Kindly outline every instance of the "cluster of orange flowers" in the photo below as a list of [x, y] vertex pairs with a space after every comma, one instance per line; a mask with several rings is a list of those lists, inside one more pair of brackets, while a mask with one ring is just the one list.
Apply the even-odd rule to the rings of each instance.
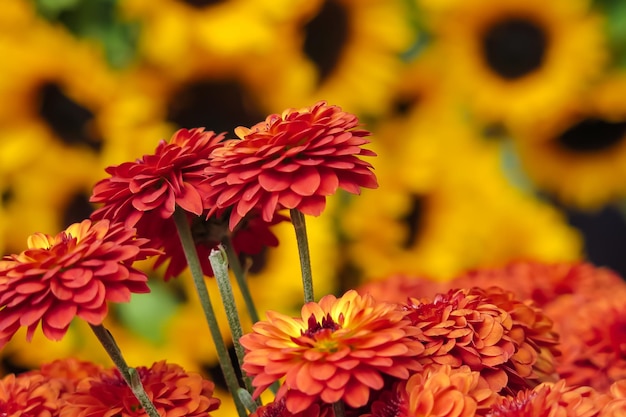
[[[73, 359], [64, 359], [43, 365], [40, 370], [31, 371], [16, 376], [11, 374], [3, 378], [0, 383], [0, 410], [4, 416], [93, 416], [142, 415], [143, 411], [117, 369], [105, 369], [94, 364]], [[213, 396], [214, 384], [197, 374], [185, 372], [179, 365], [156, 362], [150, 368], [138, 367], [137, 371], [145, 388], [162, 416], [207, 416], [209, 412], [217, 410], [221, 401]]]
[[[472, 271], [445, 285], [406, 276], [393, 277], [344, 294], [306, 302], [297, 318], [270, 311], [235, 343], [244, 352], [240, 365], [248, 391], [231, 393], [256, 417], [316, 416], [428, 417], [623, 416], [626, 404], [626, 282], [609, 271], [586, 264], [552, 265], [517, 263], [501, 269]], [[279, 212], [289, 209], [295, 226], [296, 214], [320, 215], [328, 197], [340, 188], [355, 194], [363, 187], [378, 187], [371, 165], [359, 158], [375, 154], [363, 148], [369, 133], [359, 128], [356, 117], [322, 101], [306, 109], [291, 109], [248, 128], [237, 128], [238, 139], [229, 139], [202, 128], [177, 131], [169, 142], [161, 141], [154, 154], [106, 170], [111, 176], [95, 185], [92, 201], [105, 204], [90, 217], [55, 236], [36, 234], [29, 239], [27, 251], [0, 260], [0, 344], [5, 345], [22, 326], [30, 339], [40, 323], [47, 338], [60, 340], [74, 317], [81, 317], [97, 330], [107, 314], [107, 302], [127, 302], [132, 294], [149, 291], [145, 273], [133, 268], [132, 262], [156, 255], [157, 263], [170, 262], [169, 276], [176, 276], [191, 260], [190, 250], [199, 254], [243, 233], [257, 242], [235, 247], [237, 253], [277, 243], [269, 231], [271, 224], [288, 219]], [[221, 404], [213, 395], [214, 384], [173, 364], [158, 362], [149, 367], [108, 369], [68, 358], [18, 376], [10, 375], [0, 381], [0, 416], [142, 416], [149, 413], [136, 390], [139, 385], [160, 416], [206, 416]], [[276, 391], [273, 401], [263, 406], [258, 399], [268, 388]], [[218, 274], [205, 259], [197, 268], [206, 275]], [[101, 331], [97, 333], [108, 350], [115, 351]]]

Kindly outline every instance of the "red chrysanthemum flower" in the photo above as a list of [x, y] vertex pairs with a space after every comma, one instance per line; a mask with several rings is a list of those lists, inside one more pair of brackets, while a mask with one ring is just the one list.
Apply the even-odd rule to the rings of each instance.
[[[142, 367], [136, 368], [145, 391], [155, 406], [160, 415], [164, 417], [205, 417], [210, 416], [210, 412], [217, 410], [221, 401], [213, 396], [214, 385], [211, 381], [205, 380], [198, 374], [185, 372], [180, 366], [161, 361], [153, 364], [150, 368]], [[79, 383], [75, 392], [65, 396], [59, 415], [63, 417], [90, 417], [105, 416], [136, 417], [145, 416], [145, 412], [127, 384], [118, 371], [114, 369], [114, 373], [103, 373], [94, 378], [86, 378]]]
[[268, 320], [254, 323], [252, 332], [241, 337], [241, 343], [246, 349], [243, 370], [252, 378], [256, 397], [270, 385], [284, 376], [285, 380], [277, 394], [277, 399], [285, 398], [287, 409], [292, 413], [298, 413], [320, 400], [325, 403], [334, 403], [341, 400], [351, 407], [361, 407], [368, 402], [371, 390], [380, 390], [384, 383], [383, 375], [404, 379], [408, 378], [410, 370], [422, 369], [415, 357], [423, 352], [423, 346], [411, 337], [415, 330], [397, 305], [375, 301], [370, 295], [361, 296], [355, 291], [349, 291], [340, 298], [329, 295], [322, 298], [319, 303], [309, 302], [302, 307], [301, 318], [293, 318], [274, 312], [267, 312]]
[[271, 221], [276, 211], [283, 208], [296, 209], [305, 214], [317, 216], [324, 210], [326, 199], [340, 188], [355, 194], [360, 192], [361, 187], [377, 188], [377, 181], [370, 164], [360, 159], [361, 156], [375, 156], [374, 152], [361, 147], [370, 142], [364, 138], [370, 133], [359, 128], [357, 117], [322, 101], [313, 106], [297, 110], [291, 109], [284, 111], [282, 115], [273, 114], [251, 128], [238, 127], [235, 132], [242, 140], [229, 141], [213, 152], [207, 173], [211, 187], [208, 196], [208, 205], [212, 207], [211, 213], [223, 211], [232, 206], [229, 225], [232, 230], [254, 207], [259, 209], [265, 222]]
[[91, 215], [92, 220], [105, 218], [124, 223], [137, 228], [139, 236], [149, 238], [158, 242], [171, 237], [162, 235], [163, 222], [172, 217], [176, 206], [200, 217], [207, 208], [203, 203], [206, 185], [203, 171], [208, 165], [210, 153], [219, 145], [224, 138], [223, 134], [217, 135], [211, 131], [206, 131], [202, 128], [190, 129], [181, 129], [174, 133], [169, 142], [162, 140], [157, 147], [153, 155], [146, 155], [134, 162], [128, 162], [105, 169], [111, 176], [98, 182], [94, 187], [90, 202], [105, 204]]
[[600, 394], [591, 388], [583, 386], [578, 387], [566, 386], [565, 381], [561, 380], [555, 383], [543, 383], [530, 390], [522, 390], [514, 397], [510, 396], [500, 398], [487, 415], [489, 417], [595, 417], [609, 400], [608, 396]]
[[10, 374], [0, 380], [0, 416], [15, 417], [49, 417], [57, 415], [60, 405], [60, 390], [61, 386], [58, 382], [49, 379], [39, 374], [26, 374], [17, 376]]
[[45, 336], [52, 340], [60, 340], [66, 332], [72, 319], [77, 316], [94, 325], [100, 325], [107, 313], [107, 302], [129, 302], [132, 293], [149, 293], [146, 274], [133, 268], [131, 263], [159, 253], [153, 249], [145, 248], [146, 240], [136, 238], [134, 229], [120, 223], [112, 224], [107, 220], [96, 222], [85, 220], [80, 223], [73, 224], [64, 231], [54, 236], [37, 233], [29, 237], [27, 250], [17, 255], [7, 256], [0, 261], [0, 346], [6, 344], [21, 326], [27, 327], [27, 337], [29, 341], [40, 322]]

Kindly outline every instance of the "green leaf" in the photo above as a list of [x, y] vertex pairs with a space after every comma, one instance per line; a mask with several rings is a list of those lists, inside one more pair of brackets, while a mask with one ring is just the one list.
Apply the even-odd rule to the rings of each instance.
[[164, 327], [167, 322], [177, 310], [178, 306], [177, 298], [167, 285], [155, 279], [148, 282], [152, 292], [145, 294], [134, 294], [131, 302], [117, 305], [116, 311], [120, 320], [128, 329], [146, 339], [158, 344], [162, 343], [166, 340], [167, 336], [164, 332]]

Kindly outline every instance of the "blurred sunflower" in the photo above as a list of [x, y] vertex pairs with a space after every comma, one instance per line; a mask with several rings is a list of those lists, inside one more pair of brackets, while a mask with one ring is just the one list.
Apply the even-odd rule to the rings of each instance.
[[626, 194], [626, 102], [623, 98], [626, 87], [626, 73], [618, 73], [606, 77], [603, 81], [569, 103], [522, 126], [517, 128], [514, 138], [522, 165], [529, 177], [539, 189], [554, 195], [563, 203], [585, 208], [598, 208]]
[[101, 50], [94, 44], [76, 39], [60, 26], [54, 26], [42, 20], [32, 19], [22, 30], [11, 32], [0, 38], [0, 52], [5, 58], [0, 69], [0, 93], [6, 99], [0, 107], [0, 121], [6, 126], [15, 126], [24, 123], [31, 123], [41, 126], [46, 135], [58, 138], [68, 145], [79, 145], [97, 150], [102, 139], [96, 113], [114, 98], [115, 77], [107, 69]]
[[[595, 77], [600, 73], [607, 58], [602, 18], [591, 11], [588, 0], [557, 0], [546, 2], [539, 0], [518, 1], [514, 0], [482, 0], [473, 2], [450, 1], [441, 6], [435, 7], [429, 23], [436, 39], [447, 51], [445, 61], [451, 77], [462, 95], [478, 118], [489, 123], [514, 123], [561, 105], [574, 97]], [[427, 3], [424, 8], [428, 13], [429, 7]]]
[[407, 13], [404, 2], [396, 0], [314, 0], [302, 7], [299, 15], [285, 31], [281, 40], [263, 61], [254, 63], [255, 72], [260, 81], [264, 81], [265, 90], [263, 96], [267, 105], [276, 112], [289, 107], [300, 107], [321, 100], [340, 104], [345, 110], [361, 114], [379, 114], [389, 106], [391, 89], [402, 66], [400, 54], [409, 49], [415, 37], [406, 17]]
[[[18, 172], [4, 173], [6, 181], [4, 192], [4, 213], [12, 221], [5, 229], [4, 239], [6, 252], [16, 252], [21, 250], [27, 236], [36, 231], [54, 233], [72, 223], [81, 221], [90, 215], [92, 208], [88, 200], [92, 186], [99, 176], [97, 169], [99, 162], [96, 155], [88, 149], [52, 146], [36, 149], [23, 142], [16, 152], [26, 152], [39, 159], [22, 167]], [[21, 139], [25, 139], [25, 130], [20, 129]]]
[[308, 7], [305, 1], [273, 0], [228, 0], [222, 1], [200, 0], [127, 0], [120, 3], [121, 11], [125, 18], [140, 22], [141, 28], [138, 48], [139, 60], [160, 68], [168, 78], [179, 80], [185, 79], [200, 68], [206, 75], [212, 75], [241, 68], [251, 59], [266, 59], [269, 51], [274, 45], [283, 41], [279, 28], [291, 21], [303, 7]]
[[[534, 259], [546, 261], [572, 260], [580, 258], [581, 241], [577, 232], [566, 224], [564, 216], [553, 208], [513, 185], [503, 174], [500, 143], [487, 141], [462, 119], [446, 110], [437, 109], [432, 110], [422, 109], [416, 117], [406, 119], [402, 133], [403, 142], [396, 153], [385, 148], [372, 148], [377, 153], [376, 172], [381, 187], [374, 192], [364, 191], [361, 197], [351, 200], [343, 215], [342, 229], [349, 240], [348, 248], [351, 261], [368, 279], [396, 274], [425, 275], [438, 280], [447, 280], [469, 268], [500, 265], [515, 259]], [[385, 130], [373, 131], [374, 139], [385, 134]]]
[[35, 17], [22, 20], [20, 31], [8, 29], [0, 38], [0, 52], [5, 59], [0, 67], [0, 94], [4, 99], [0, 107], [0, 174], [3, 178], [3, 201], [7, 214], [15, 220], [3, 239], [10, 250], [18, 250], [27, 235], [35, 231], [53, 233], [71, 223], [86, 218], [92, 209], [85, 198], [99, 168], [98, 157], [104, 139], [98, 113], [115, 98], [115, 77], [106, 66], [101, 51], [94, 45], [75, 39], [61, 27], [51, 25]]

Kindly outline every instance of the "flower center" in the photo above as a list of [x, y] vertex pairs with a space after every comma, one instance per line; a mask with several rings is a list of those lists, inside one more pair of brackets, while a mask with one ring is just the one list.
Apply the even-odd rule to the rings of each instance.
[[400, 396], [397, 393], [393, 392], [387, 395], [383, 394], [381, 400], [375, 402], [372, 406], [372, 417], [399, 417], [407, 414], [406, 405]]
[[84, 219], [89, 218], [94, 209], [89, 200], [89, 195], [83, 192], [77, 192], [71, 199], [66, 206], [63, 212], [63, 227], [66, 227], [74, 223], [79, 223]]
[[[312, 314], [308, 320], [308, 329], [305, 331], [301, 331], [301, 335], [314, 339], [320, 334], [325, 334], [332, 333], [337, 330], [341, 328], [341, 325], [335, 322], [332, 317], [328, 314], [323, 318], [321, 322], [317, 321], [316, 317]], [[340, 316], [340, 322], [343, 322], [343, 313]]]
[[556, 139], [558, 143], [569, 151], [582, 153], [587, 152], [593, 152], [605, 150], [614, 146], [626, 137], [626, 121], [616, 122], [607, 121], [597, 118], [588, 118], [579, 122], [568, 129]]
[[239, 83], [232, 81], [204, 80], [186, 85], [173, 95], [169, 101], [167, 112], [167, 120], [185, 128], [192, 128], [203, 126], [218, 133], [231, 131], [234, 126], [249, 126], [264, 118], [264, 113]]
[[191, 7], [197, 8], [198, 9], [202, 9], [202, 8], [226, 2], [226, 0], [179, 0], [183, 3]]
[[101, 138], [98, 133], [94, 129], [93, 121], [94, 115], [90, 110], [73, 100], [65, 94], [60, 86], [55, 83], [47, 83], [42, 85], [39, 91], [39, 105], [38, 114], [56, 135], [66, 143], [70, 145], [85, 145], [91, 149], [97, 151], [102, 147]]
[[424, 196], [413, 194], [411, 197], [411, 205], [409, 210], [401, 220], [406, 227], [407, 233], [402, 246], [407, 249], [411, 248], [418, 242], [422, 226], [425, 208], [425, 200]]
[[305, 39], [303, 48], [303, 52], [313, 61], [318, 70], [319, 76], [318, 83], [322, 84], [326, 79], [334, 70], [338, 64], [344, 48], [348, 40], [349, 26], [348, 14], [346, 8], [337, 1], [327, 0], [324, 4], [318, 14], [304, 26]]
[[523, 391], [514, 398], [506, 398], [499, 404], [495, 404], [492, 408], [490, 414], [493, 417], [504, 417], [518, 414], [523, 415], [530, 414], [530, 413], [533, 402], [537, 396], [537, 392], [531, 391]]
[[483, 36], [482, 43], [484, 58], [490, 69], [506, 80], [514, 80], [527, 75], [540, 68], [546, 53], [547, 43], [547, 36], [543, 29], [533, 22], [520, 18], [512, 17], [503, 21], [498, 21], [487, 29]]

